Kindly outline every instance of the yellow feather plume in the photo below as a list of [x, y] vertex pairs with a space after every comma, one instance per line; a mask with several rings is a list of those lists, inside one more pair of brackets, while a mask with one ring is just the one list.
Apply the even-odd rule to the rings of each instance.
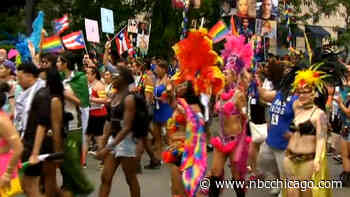
[[322, 63], [311, 66], [307, 69], [302, 70], [298, 71], [294, 81], [292, 85], [293, 87], [293, 91], [294, 91], [298, 88], [302, 87], [309, 86], [313, 88], [317, 88], [319, 91], [323, 91], [325, 84], [324, 78], [328, 77], [329, 76], [322, 71], [318, 71], [318, 68], [324, 64]]

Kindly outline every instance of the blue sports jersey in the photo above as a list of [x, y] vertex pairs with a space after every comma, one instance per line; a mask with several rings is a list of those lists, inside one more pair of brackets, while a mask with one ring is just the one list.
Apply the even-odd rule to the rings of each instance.
[[273, 148], [279, 149], [281, 150], [285, 150], [288, 144], [288, 140], [284, 137], [284, 135], [289, 129], [289, 127], [294, 118], [293, 105], [293, 104], [297, 98], [297, 96], [289, 96], [284, 102], [283, 100], [283, 96], [281, 92], [277, 92], [277, 94], [274, 99], [270, 107], [269, 114], [270, 112], [270, 118], [268, 134], [266, 141], [267, 144]]

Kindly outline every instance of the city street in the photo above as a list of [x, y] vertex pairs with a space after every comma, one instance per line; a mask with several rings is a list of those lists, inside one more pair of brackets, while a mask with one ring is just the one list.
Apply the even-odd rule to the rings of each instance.
[[[170, 197], [170, 177], [169, 172], [166, 165], [163, 165], [160, 170], [143, 170], [143, 173], [139, 175], [139, 178], [141, 186], [141, 197]], [[113, 185], [110, 197], [129, 197], [129, 192], [128, 187], [126, 183], [122, 169], [120, 168], [117, 172], [114, 178]], [[89, 160], [88, 167], [86, 170], [90, 178], [96, 185], [96, 189], [94, 193], [89, 196], [94, 197], [98, 197], [98, 188], [100, 184], [100, 175], [101, 171], [98, 167], [98, 162], [91, 158]], [[334, 160], [329, 158], [329, 162], [331, 171], [331, 176], [334, 177], [342, 172], [341, 165]], [[248, 194], [247, 197], [267, 197], [274, 196], [269, 194], [266, 190], [257, 189], [253, 190], [248, 190]], [[350, 193], [350, 188], [344, 188], [340, 189], [333, 189], [333, 197], [348, 197]], [[225, 190], [222, 197], [230, 197], [235, 196], [234, 191], [230, 190]], [[143, 165], [147, 165], [149, 160], [145, 158], [143, 161]], [[228, 173], [226, 177], [230, 177]], [[227, 168], [226, 172], [230, 171]], [[211, 156], [212, 154], [208, 155]]]
[[[166, 165], [162, 165], [161, 169], [157, 170], [143, 170], [143, 173], [139, 175], [139, 178], [141, 186], [141, 196], [144, 197], [154, 197], [152, 196], [161, 197], [170, 197], [170, 174], [168, 169]], [[119, 168], [114, 178], [112, 190], [110, 197], [129, 197], [129, 192], [128, 187], [125, 180], [123, 172], [121, 168]], [[96, 191], [90, 196], [95, 197], [99, 196], [98, 195], [98, 188], [100, 184], [100, 175], [101, 171], [98, 167], [98, 162], [90, 156], [88, 162], [88, 166], [86, 170], [90, 178], [96, 185]], [[340, 174], [342, 170], [342, 166], [336, 161], [329, 157], [330, 174], [332, 180], [336, 179], [336, 176]], [[250, 189], [248, 193], [247, 197], [271, 197], [274, 195], [270, 195], [267, 190], [261, 189]], [[343, 188], [341, 189], [333, 189], [333, 197], [348, 197], [350, 193], [350, 188]], [[211, 132], [215, 135], [219, 127], [218, 122], [215, 118], [211, 127]], [[236, 195], [233, 190], [228, 189], [224, 191], [222, 197], [231, 197]], [[148, 165], [149, 159], [145, 153], [142, 162], [143, 166]], [[230, 172], [226, 164], [226, 176], [228, 179], [232, 176], [228, 173]], [[209, 164], [212, 160], [212, 153], [209, 153]], [[210, 170], [210, 165], [208, 167]]]

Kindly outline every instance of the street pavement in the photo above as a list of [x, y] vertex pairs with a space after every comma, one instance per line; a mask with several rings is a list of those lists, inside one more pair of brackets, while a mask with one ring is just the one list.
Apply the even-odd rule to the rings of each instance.
[[[143, 170], [142, 174], [138, 175], [139, 180], [141, 189], [141, 197], [171, 197], [170, 192], [170, 176], [169, 171], [166, 165], [162, 165], [160, 169], [156, 170]], [[114, 177], [113, 181], [113, 185], [111, 190], [110, 197], [128, 197], [130, 196], [128, 187], [122, 170], [120, 166]], [[98, 197], [98, 189], [101, 183], [100, 179], [100, 175], [102, 171], [99, 167], [99, 162], [90, 156], [88, 158], [88, 166], [85, 170], [90, 179], [95, 185], [96, 189], [89, 197]], [[335, 179], [342, 171], [342, 166], [334, 160], [330, 158], [329, 161], [331, 179]], [[249, 197], [274, 197], [274, 195], [270, 195], [266, 189], [249, 189], [246, 196]], [[349, 197], [350, 193], [350, 188], [343, 188], [339, 189], [333, 189], [333, 197]], [[220, 197], [234, 197], [235, 195], [234, 191], [230, 189], [225, 189]], [[149, 159], [145, 155], [142, 161], [143, 165], [148, 165]], [[211, 163], [212, 157], [212, 153], [209, 153], [209, 163]], [[232, 177], [228, 174], [225, 174], [227, 178]], [[58, 182], [61, 182], [59, 174], [58, 176]], [[228, 173], [230, 169], [224, 169]], [[19, 195], [21, 197], [24, 195]]]
[[[138, 175], [139, 180], [141, 189], [141, 197], [171, 197], [170, 192], [170, 174], [167, 165], [162, 165], [160, 169], [156, 170], [143, 170], [142, 174]], [[129, 189], [127, 184], [121, 167], [120, 166], [114, 177], [113, 181], [113, 185], [111, 190], [110, 197], [130, 197]], [[88, 197], [98, 197], [98, 190], [101, 182], [100, 179], [100, 175], [102, 171], [99, 167], [99, 161], [95, 160], [91, 155], [89, 155], [87, 164], [87, 168], [85, 170], [90, 179], [95, 185], [95, 191]], [[336, 161], [329, 157], [329, 165], [331, 180], [335, 180], [338, 175], [342, 172], [342, 166]], [[246, 196], [249, 197], [274, 197], [274, 195], [269, 194], [267, 189], [249, 189]], [[333, 197], [349, 197], [350, 193], [350, 188], [340, 188], [336, 189], [333, 189]], [[225, 189], [220, 197], [233, 197], [236, 195], [232, 189]], [[217, 121], [214, 121], [212, 125], [212, 130], [215, 136], [218, 126]], [[148, 164], [149, 160], [148, 156], [145, 154], [142, 160], [143, 167]], [[229, 173], [230, 171], [227, 166], [225, 170], [227, 179], [231, 177]], [[208, 167], [210, 170], [210, 165], [212, 161], [212, 153], [209, 153], [209, 163]], [[57, 181], [61, 183], [61, 180]]]
[[[171, 197], [170, 192], [170, 175], [169, 170], [166, 165], [162, 165], [159, 170], [143, 170], [142, 174], [138, 175], [139, 180], [141, 189], [141, 197]], [[110, 197], [128, 197], [130, 196], [128, 187], [122, 170], [120, 166], [114, 177]], [[94, 193], [90, 196], [94, 197], [98, 197], [98, 188], [100, 184], [100, 177], [101, 171], [98, 167], [98, 161], [97, 161], [90, 157], [88, 161], [88, 166], [86, 171], [90, 178], [96, 185], [96, 189]], [[342, 171], [342, 165], [329, 157], [329, 161], [330, 175], [332, 180], [336, 179], [337, 175], [339, 175]], [[249, 189], [246, 196], [249, 197], [274, 197], [274, 195], [269, 194], [267, 189]], [[339, 189], [333, 189], [333, 197], [349, 197], [350, 193], [350, 188], [343, 188]], [[220, 197], [235, 197], [235, 192], [231, 189], [225, 189]], [[211, 132], [215, 135], [219, 128], [218, 121], [214, 119], [213, 123], [211, 126]], [[142, 162], [143, 166], [147, 165], [149, 161], [148, 157], [145, 153]], [[225, 170], [227, 178], [231, 178], [230, 171], [227, 165]], [[209, 153], [209, 162], [208, 169], [210, 169], [210, 165], [212, 161], [212, 153]]]
[[[162, 165], [162, 167], [158, 170], [143, 170], [143, 173], [138, 176], [140, 182], [141, 192], [141, 197], [170, 197], [170, 176], [169, 171], [166, 165]], [[117, 171], [114, 177], [113, 184], [111, 192], [110, 197], [130, 197], [128, 187], [121, 166]], [[96, 186], [95, 192], [89, 196], [94, 197], [98, 197], [98, 188], [100, 184], [100, 177], [101, 171], [98, 167], [98, 162], [90, 157], [86, 171], [90, 178], [92, 182], [94, 182]], [[341, 165], [334, 160], [329, 158], [330, 174], [333, 180], [341, 173], [342, 169]], [[270, 195], [266, 189], [249, 189], [246, 196], [249, 197], [274, 197], [274, 195]], [[333, 197], [348, 197], [350, 194], [350, 188], [343, 188], [339, 189], [333, 189]], [[235, 195], [234, 191], [230, 189], [225, 189], [220, 197], [234, 197]], [[148, 158], [143, 158], [143, 165], [148, 165]], [[209, 157], [210, 162], [212, 154], [210, 152]], [[225, 177], [230, 178], [229, 173]], [[224, 171], [229, 172], [229, 168]]]

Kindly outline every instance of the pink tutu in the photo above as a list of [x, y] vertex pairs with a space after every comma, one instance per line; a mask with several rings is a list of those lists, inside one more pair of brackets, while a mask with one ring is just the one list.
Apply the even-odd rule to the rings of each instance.
[[224, 144], [221, 137], [216, 137], [211, 139], [211, 144], [217, 149], [221, 152], [225, 154], [230, 154], [228, 153], [235, 152], [234, 157], [231, 161], [236, 167], [239, 173], [241, 178], [245, 178], [244, 177], [246, 173], [249, 145], [251, 141], [250, 137], [245, 135], [245, 133], [242, 133], [234, 138], [234, 140], [227, 142], [229, 143]]
[[227, 154], [231, 152], [235, 149], [237, 143], [237, 139], [235, 139], [226, 144], [223, 143], [221, 137], [215, 137], [211, 139], [211, 144], [217, 149], [221, 152]]

